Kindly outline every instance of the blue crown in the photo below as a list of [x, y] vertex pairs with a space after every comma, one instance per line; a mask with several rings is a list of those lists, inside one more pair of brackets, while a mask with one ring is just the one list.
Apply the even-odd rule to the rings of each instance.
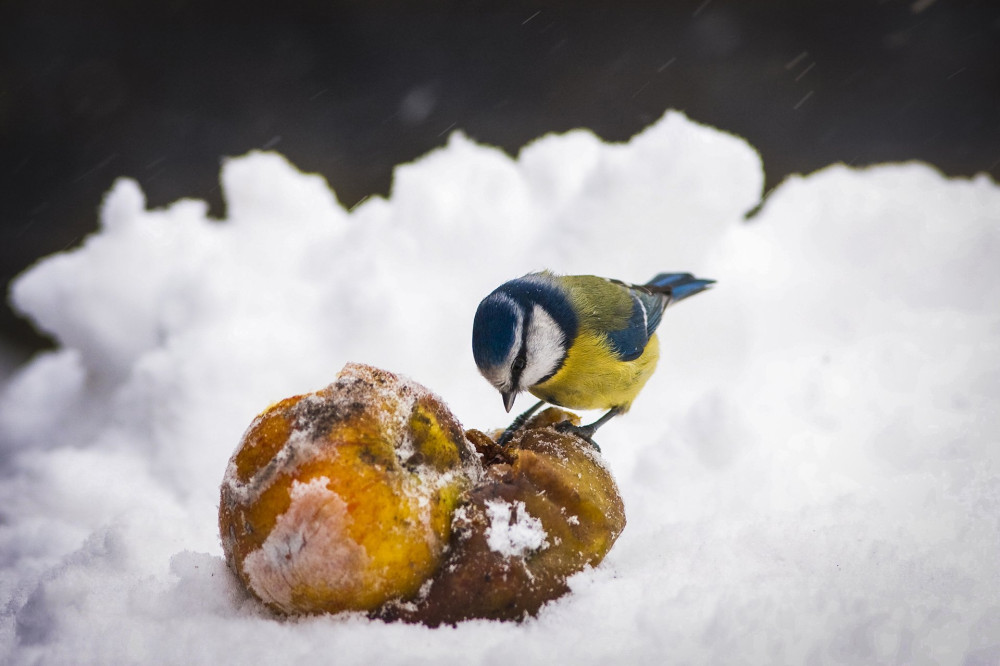
[[480, 303], [473, 325], [473, 350], [475, 361], [479, 367], [496, 367], [506, 360], [511, 349], [517, 342], [514, 338], [517, 319], [515, 308], [519, 308], [527, 316], [535, 304], [542, 306], [561, 329], [567, 344], [576, 337], [578, 326], [578, 319], [565, 293], [551, 282], [551, 278], [531, 275], [505, 282]]
[[485, 298], [480, 304], [475, 316], [473, 327], [473, 354], [477, 366], [483, 368], [496, 367], [504, 362], [515, 342], [514, 335], [516, 324], [516, 315], [513, 309], [517, 305], [500, 297], [494, 292]]

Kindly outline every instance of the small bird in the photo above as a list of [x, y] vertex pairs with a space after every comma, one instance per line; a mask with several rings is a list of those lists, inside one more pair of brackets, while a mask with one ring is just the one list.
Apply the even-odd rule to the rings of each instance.
[[626, 412], [655, 369], [660, 351], [655, 332], [667, 307], [706, 289], [716, 281], [696, 278], [689, 273], [661, 273], [642, 286], [594, 276], [560, 276], [544, 270], [506, 282], [482, 300], [475, 315], [472, 337], [474, 359], [482, 375], [501, 393], [505, 408], [509, 413], [519, 392], [527, 391], [541, 400], [513, 421], [498, 442], [503, 445], [544, 402], [571, 409], [605, 409], [610, 410], [588, 426], [559, 425], [561, 430], [571, 430], [593, 444], [594, 432], [615, 415]]

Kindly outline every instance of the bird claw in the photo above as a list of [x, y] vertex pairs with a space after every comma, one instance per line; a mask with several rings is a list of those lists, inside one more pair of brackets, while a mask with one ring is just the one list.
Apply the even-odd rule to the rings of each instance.
[[506, 446], [523, 424], [516, 420], [509, 426], [508, 426], [497, 440], [497, 445], [502, 448], [506, 447]]
[[[593, 439], [594, 433], [608, 420], [620, 412], [619, 408], [614, 408], [595, 422], [585, 426], [576, 425], [568, 420], [560, 421], [553, 426], [558, 432], [573, 435], [584, 440], [600, 452], [601, 448]], [[535, 412], [543, 405], [545, 401], [540, 401], [519, 416], [508, 426], [497, 440], [497, 445], [504, 449], [514, 436], [528, 421]]]
[[557, 432], [574, 435], [584, 440], [592, 446], [599, 452], [602, 451], [600, 447], [592, 438], [597, 429], [589, 426], [578, 426], [567, 420], [557, 423], [554, 427]]
[[497, 444], [501, 447], [505, 447], [508, 442], [512, 439], [514, 435], [521, 427], [525, 425], [532, 415], [544, 404], [542, 400], [534, 405], [514, 419], [514, 420], [505, 430], [497, 440]]
[[[600, 452], [601, 448], [592, 438], [597, 429], [590, 426], [579, 426], [574, 424], [568, 420], [557, 422], [553, 427], [558, 432], [565, 434], [571, 434], [585, 441], [593, 447], [596, 451]], [[497, 445], [502, 448], [506, 446], [520, 428], [524, 426], [524, 421], [516, 419], [501, 435], [497, 440]]]

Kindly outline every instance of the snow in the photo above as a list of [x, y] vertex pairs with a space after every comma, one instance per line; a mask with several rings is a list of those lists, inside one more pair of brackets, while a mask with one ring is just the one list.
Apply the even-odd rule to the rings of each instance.
[[[927, 164], [894, 164], [860, 170], [838, 165], [781, 183], [750, 223], [743, 220], [761, 196], [762, 168], [755, 150], [738, 138], [670, 113], [626, 144], [606, 144], [585, 130], [540, 138], [514, 158], [455, 133], [445, 147], [397, 169], [391, 194], [346, 211], [320, 176], [301, 174], [274, 152], [227, 160], [221, 176], [229, 211], [225, 220], [208, 219], [203, 202], [184, 200], [162, 210], [147, 210], [140, 187], [129, 179], [116, 182], [103, 203], [101, 228], [77, 249], [42, 260], [13, 285], [11, 302], [61, 345], [18, 370], [0, 394], [0, 663], [120, 663], [574, 663], [979, 664], [1000, 662], [1000, 315], [1000, 188], [986, 177], [947, 179]], [[351, 360], [407, 375], [443, 397], [466, 427], [486, 429], [507, 424], [499, 395], [478, 375], [470, 351], [471, 319], [481, 298], [507, 279], [541, 268], [641, 282], [661, 271], [690, 271], [719, 281], [713, 290], [667, 311], [661, 328], [661, 365], [629, 413], [601, 429], [598, 442], [623, 494], [629, 524], [602, 566], [571, 578], [572, 592], [523, 624], [476, 621], [435, 629], [348, 616], [277, 620], [243, 594], [225, 570], [216, 527], [218, 493], [227, 460], [253, 417], [273, 401], [322, 388]]]
[[522, 557], [548, 546], [547, 534], [540, 520], [529, 514], [523, 501], [510, 502], [500, 501], [486, 501], [485, 506], [490, 523], [487, 529], [487, 544], [490, 550], [506, 557]]

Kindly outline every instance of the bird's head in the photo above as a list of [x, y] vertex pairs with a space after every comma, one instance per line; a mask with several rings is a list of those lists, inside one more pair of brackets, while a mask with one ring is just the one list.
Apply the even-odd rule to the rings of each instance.
[[[473, 352], [475, 361], [481, 373], [502, 395], [505, 408], [509, 413], [518, 394], [551, 377], [561, 366], [565, 359], [569, 342], [575, 333], [575, 319], [566, 309], [565, 297], [552, 288], [544, 289], [527, 278], [507, 282], [480, 302], [473, 324]], [[555, 308], [551, 307], [554, 295], [558, 297]]]

